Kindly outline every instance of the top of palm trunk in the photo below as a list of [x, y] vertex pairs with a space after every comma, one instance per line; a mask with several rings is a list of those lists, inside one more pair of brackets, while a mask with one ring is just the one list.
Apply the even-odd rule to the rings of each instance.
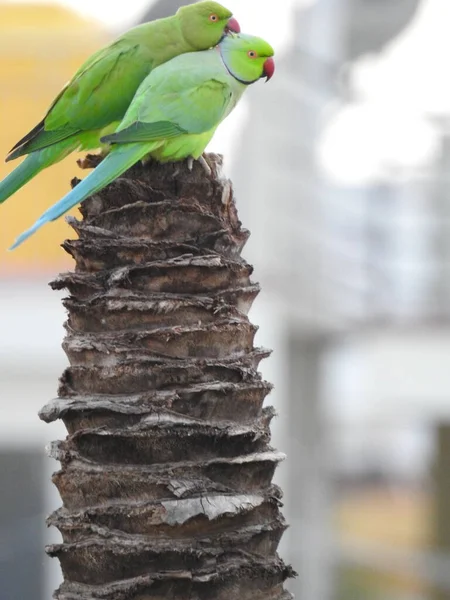
[[285, 523], [279, 511], [280, 490], [270, 482], [281, 455], [269, 446], [272, 408], [263, 409], [263, 400], [272, 387], [257, 373], [258, 364], [269, 352], [252, 346], [256, 329], [246, 315], [260, 288], [250, 280], [252, 269], [239, 255], [249, 235], [239, 222], [230, 182], [220, 175], [221, 158], [209, 155], [215, 169], [209, 177], [197, 163], [191, 173], [185, 163], [137, 165], [103, 191], [83, 202], [82, 221], [70, 220], [80, 239], [64, 242], [64, 248], [76, 259], [75, 272], [61, 274], [51, 286], [69, 290], [67, 334], [63, 345], [71, 364], [60, 380], [59, 397], [40, 412], [45, 421], [63, 418], [69, 433], [67, 440], [52, 444], [52, 455], [61, 461], [61, 470], [53, 476], [64, 505], [48, 519], [63, 534], [63, 542], [47, 549], [60, 559], [65, 580], [55, 596], [61, 600], [142, 600], [172, 598], [288, 598], [281, 584], [293, 572], [275, 554]]

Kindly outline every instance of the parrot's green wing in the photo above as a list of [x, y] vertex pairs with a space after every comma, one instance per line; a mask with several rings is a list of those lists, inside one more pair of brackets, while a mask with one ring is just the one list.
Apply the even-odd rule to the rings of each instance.
[[154, 70], [141, 85], [117, 132], [101, 139], [105, 142], [114, 143], [145, 142], [160, 139], [167, 139], [184, 134], [198, 134], [206, 132], [217, 126], [229, 111], [229, 106], [233, 95], [229, 82], [229, 78], [216, 52], [212, 50], [205, 53], [203, 63], [192, 55], [184, 55]]
[[43, 121], [15, 145], [7, 159], [9, 160], [34, 151], [42, 149], [83, 131], [100, 129], [115, 121], [120, 121], [129, 105], [130, 95], [127, 91], [131, 89], [131, 95], [148, 73], [152, 66], [150, 60], [143, 60], [139, 53], [143, 52], [139, 44], [130, 45], [122, 39], [116, 43], [95, 53], [80, 69], [55, 100]]
[[101, 128], [116, 120], [121, 119], [129, 104], [127, 90], [132, 83], [133, 91], [151, 69], [150, 61], [136, 68], [135, 64], [143, 62], [141, 58], [137, 59], [140, 48], [139, 43], [131, 46], [121, 41], [102, 51], [89, 66], [81, 71], [68, 86], [45, 118], [45, 129], [51, 131], [66, 128], [69, 124], [82, 130], [88, 130]]
[[[230, 98], [229, 87], [222, 82], [216, 81], [210, 81], [200, 86], [177, 95], [177, 97], [155, 94], [151, 96], [151, 105], [163, 107], [164, 116], [167, 120], [152, 121], [160, 111], [156, 109], [147, 113], [144, 120], [136, 120], [129, 126], [116, 133], [103, 137], [101, 142], [114, 143], [147, 142], [163, 139], [169, 139], [184, 134], [200, 134], [217, 127], [227, 112], [227, 108]], [[156, 113], [154, 118], [152, 112]]]
[[151, 123], [146, 123], [137, 121], [128, 127], [120, 132], [103, 137], [102, 140], [111, 143], [135, 143], [153, 141], [163, 139], [169, 139], [189, 132], [176, 125], [177, 124], [166, 121], [162, 121]]
[[79, 128], [68, 127], [54, 131], [46, 131], [44, 128], [44, 120], [39, 128], [33, 136], [30, 131], [28, 139], [17, 144], [15, 148], [12, 149], [6, 160], [7, 162], [23, 155], [28, 154], [34, 151], [43, 149], [55, 144], [72, 136], [79, 132]]

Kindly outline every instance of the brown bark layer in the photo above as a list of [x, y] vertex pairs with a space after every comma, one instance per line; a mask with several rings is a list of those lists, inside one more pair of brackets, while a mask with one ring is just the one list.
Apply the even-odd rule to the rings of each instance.
[[64, 303], [68, 311], [67, 332], [63, 345], [70, 364], [60, 380], [59, 397], [40, 411], [44, 421], [64, 420], [69, 437], [52, 445], [51, 453], [62, 465], [53, 478], [64, 504], [47, 520], [61, 531], [63, 541], [46, 549], [60, 560], [65, 581], [54, 595], [58, 600], [144, 600], [221, 598], [283, 600], [290, 598], [282, 583], [294, 573], [277, 555], [277, 545], [286, 526], [280, 511], [280, 490], [271, 483], [275, 468], [283, 456], [270, 447], [270, 426], [273, 410], [262, 405], [272, 386], [261, 378], [257, 365], [269, 352], [254, 347], [255, 328], [246, 316], [260, 288], [250, 278], [253, 269], [239, 256], [249, 235], [238, 220], [230, 182], [220, 175], [221, 158], [210, 154], [214, 170], [209, 177], [197, 163], [191, 173], [185, 164], [136, 166], [102, 192], [83, 202], [81, 221], [70, 219], [79, 238], [62, 244], [75, 260], [75, 271], [61, 275], [51, 286], [70, 291]]

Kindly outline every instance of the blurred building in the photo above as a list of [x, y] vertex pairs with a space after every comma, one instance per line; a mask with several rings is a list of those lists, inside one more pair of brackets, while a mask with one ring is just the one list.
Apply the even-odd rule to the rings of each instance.
[[157, 0], [151, 3], [148, 9], [141, 18], [141, 22], [147, 22], [159, 18], [163, 18], [175, 13], [179, 7], [192, 3], [191, 0]]
[[[239, 199], [240, 217], [253, 233], [246, 250], [264, 290], [255, 322], [270, 322], [278, 354], [283, 347], [281, 369], [274, 374], [280, 411], [279, 444], [289, 455], [280, 475], [290, 527], [282, 546], [285, 554], [300, 572], [291, 588], [301, 600], [330, 600], [336, 597], [346, 567], [372, 570], [375, 563], [381, 578], [392, 575], [392, 557], [388, 554], [396, 534], [388, 535], [376, 546], [369, 535], [362, 544], [343, 543], [333, 526], [339, 501], [337, 481], [384, 482], [391, 485], [423, 485], [432, 459], [437, 426], [450, 418], [450, 382], [446, 358], [450, 350], [448, 254], [447, 133], [441, 128], [441, 157], [429, 170], [402, 170], [386, 164], [387, 176], [360, 186], [339, 185], [328, 180], [320, 163], [319, 146], [329, 115], [355, 97], [342, 70], [345, 65], [347, 75], [355, 58], [384, 49], [416, 17], [419, 1], [376, 2], [365, 0], [318, 0], [309, 8], [296, 11], [291, 34], [293, 40], [283, 59], [277, 59], [277, 85], [247, 92], [252, 111], [237, 146], [232, 176]], [[414, 572], [413, 564], [421, 562], [424, 588], [450, 588], [450, 577], [443, 576], [450, 560], [441, 556], [441, 566], [407, 551], [400, 558], [405, 574]], [[433, 526], [428, 521], [427, 544], [433, 541]], [[371, 588], [362, 589], [353, 597], [367, 597]], [[395, 516], [390, 524], [395, 532]]]

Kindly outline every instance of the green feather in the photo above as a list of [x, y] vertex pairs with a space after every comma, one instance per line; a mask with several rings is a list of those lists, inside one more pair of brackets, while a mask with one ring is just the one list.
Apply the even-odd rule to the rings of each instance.
[[17, 158], [26, 154], [29, 154], [56, 144], [70, 137], [79, 132], [79, 129], [67, 128], [54, 131], [42, 131], [35, 137], [34, 137], [16, 149], [11, 151], [6, 160], [6, 162]]
[[142, 142], [152, 141], [171, 138], [188, 132], [173, 123], [165, 121], [150, 123], [145, 123], [137, 121], [130, 126], [116, 133], [102, 137], [101, 140], [104, 143], [108, 143], [112, 144], [119, 143]]

